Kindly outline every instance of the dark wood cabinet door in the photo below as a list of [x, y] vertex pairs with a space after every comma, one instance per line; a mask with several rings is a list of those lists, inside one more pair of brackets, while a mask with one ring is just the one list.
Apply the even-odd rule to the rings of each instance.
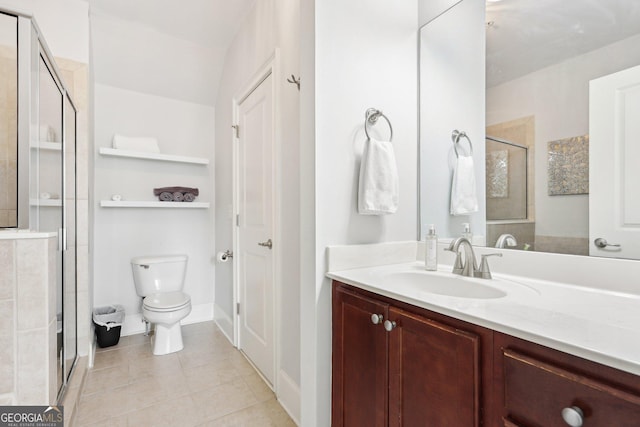
[[[388, 357], [388, 335], [383, 326], [382, 321], [388, 318], [388, 305], [359, 295], [338, 284], [334, 284], [333, 293], [333, 330], [332, 427], [386, 427], [388, 416], [388, 381], [387, 377]], [[381, 316], [380, 323], [374, 324], [371, 317], [374, 313]]]
[[418, 427], [477, 427], [480, 423], [479, 337], [475, 335], [426, 318], [391, 307], [388, 319], [396, 325], [389, 334], [389, 426]]

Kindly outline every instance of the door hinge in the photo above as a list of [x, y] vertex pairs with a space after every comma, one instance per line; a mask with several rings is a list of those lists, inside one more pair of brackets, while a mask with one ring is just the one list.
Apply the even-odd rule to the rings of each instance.
[[235, 138], [239, 138], [239, 125], [232, 125], [233, 130], [234, 128], [235, 134]]
[[237, 214], [236, 217], [236, 226], [239, 227], [239, 221], [240, 223], [239, 218], [239, 214]]
[[240, 303], [237, 303], [236, 306], [236, 314], [239, 315], [240, 313]]

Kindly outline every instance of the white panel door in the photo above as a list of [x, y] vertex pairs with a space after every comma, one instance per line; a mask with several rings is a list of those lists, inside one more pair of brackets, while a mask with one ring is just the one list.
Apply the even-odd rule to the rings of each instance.
[[270, 75], [241, 102], [238, 109], [239, 126], [238, 139], [239, 145], [238, 196], [238, 237], [239, 261], [238, 270], [240, 310], [239, 347], [273, 386], [274, 382], [274, 323], [273, 244], [273, 110], [272, 103], [273, 95], [272, 78]]
[[590, 81], [589, 131], [590, 135], [590, 194], [589, 205], [590, 255], [640, 259], [640, 65], [632, 68]]

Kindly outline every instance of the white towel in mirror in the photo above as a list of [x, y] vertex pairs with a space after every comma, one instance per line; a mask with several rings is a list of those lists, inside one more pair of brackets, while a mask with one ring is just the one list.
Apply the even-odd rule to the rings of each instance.
[[378, 215], [396, 213], [399, 199], [399, 182], [396, 161], [392, 142], [371, 139], [366, 142], [360, 167], [358, 202], [358, 213], [368, 215]]
[[478, 211], [478, 206], [474, 165], [473, 156], [467, 156], [459, 155], [456, 162], [451, 189], [451, 198], [450, 213], [455, 216], [460, 215], [468, 215]]

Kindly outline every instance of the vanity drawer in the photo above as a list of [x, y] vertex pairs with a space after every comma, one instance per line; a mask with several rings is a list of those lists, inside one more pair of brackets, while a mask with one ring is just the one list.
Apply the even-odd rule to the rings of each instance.
[[582, 412], [584, 421], [582, 425], [586, 427], [636, 427], [640, 425], [640, 396], [605, 383], [571, 371], [510, 349], [503, 349], [504, 382], [505, 426], [530, 427], [564, 427], [571, 425], [563, 420], [562, 411], [566, 408], [578, 407]]

